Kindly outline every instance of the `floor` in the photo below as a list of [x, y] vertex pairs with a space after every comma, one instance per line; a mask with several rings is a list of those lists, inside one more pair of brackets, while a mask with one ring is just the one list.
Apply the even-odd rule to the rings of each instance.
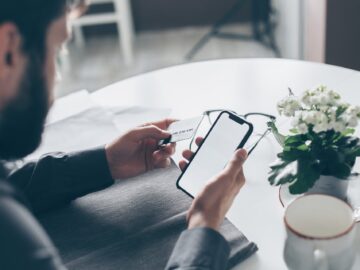
[[[135, 51], [135, 62], [130, 66], [124, 65], [118, 41], [117, 36], [113, 35], [88, 38], [83, 48], [76, 47], [72, 42], [68, 44], [68, 52], [61, 57], [60, 61], [61, 79], [57, 86], [57, 96], [60, 97], [75, 91], [82, 89], [86, 89], [90, 91], [94, 91], [114, 82], [139, 74], [153, 70], [183, 63], [186, 63], [185, 56], [194, 45], [209, 29], [208, 27], [193, 27], [179, 29], [147, 32], [143, 32], [136, 35], [134, 47]], [[254, 41], [227, 40], [214, 38], [194, 57], [193, 61], [199, 61], [212, 59], [227, 58], [268, 57], [274, 57], [274, 53], [269, 49]], [[235, 32], [246, 33], [250, 33], [250, 26], [237, 24], [228, 26], [224, 30]]]

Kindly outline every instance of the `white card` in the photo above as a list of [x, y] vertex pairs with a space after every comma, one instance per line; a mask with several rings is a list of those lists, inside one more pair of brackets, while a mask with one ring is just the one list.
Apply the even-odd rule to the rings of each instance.
[[198, 116], [200, 117], [196, 117], [188, 119], [178, 121], [173, 123], [169, 126], [168, 130], [171, 134], [171, 137], [167, 139], [159, 141], [159, 145], [176, 142], [184, 140], [190, 139], [194, 136], [197, 129], [202, 120], [203, 116]]

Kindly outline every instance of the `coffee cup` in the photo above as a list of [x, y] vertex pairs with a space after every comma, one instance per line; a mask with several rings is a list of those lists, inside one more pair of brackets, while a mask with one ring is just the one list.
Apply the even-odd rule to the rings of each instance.
[[353, 209], [349, 204], [335, 197], [319, 194], [313, 194], [300, 197], [293, 201], [285, 210], [284, 221], [287, 233], [287, 237], [284, 250], [284, 259], [289, 269], [296, 270], [344, 270], [351, 269], [356, 257], [356, 252], [354, 245], [357, 218]]

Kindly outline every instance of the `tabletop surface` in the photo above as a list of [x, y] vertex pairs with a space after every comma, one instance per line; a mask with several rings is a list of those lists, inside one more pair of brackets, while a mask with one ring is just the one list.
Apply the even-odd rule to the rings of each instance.
[[[227, 59], [193, 63], [168, 68], [133, 77], [106, 87], [92, 94], [93, 100], [104, 106], [142, 106], [158, 108], [172, 108], [171, 116], [179, 119], [198, 115], [207, 109], [222, 108], [231, 109], [239, 113], [254, 112], [262, 112], [277, 115], [276, 104], [280, 99], [287, 95], [289, 86], [295, 94], [321, 85], [325, 85], [339, 92], [343, 99], [354, 104], [360, 104], [360, 72], [335, 66], [294, 60], [274, 59]], [[259, 247], [258, 253], [240, 265], [235, 269], [286, 269], [282, 254], [286, 235], [283, 223], [283, 214], [284, 210], [279, 200], [279, 189], [268, 184], [267, 177], [269, 166], [276, 158], [276, 154], [281, 150], [271, 135], [262, 141], [246, 162], [245, 171], [247, 182], [245, 186], [241, 191], [227, 217], [251, 240], [257, 243]], [[357, 233], [357, 249], [358, 257], [353, 269], [360, 269], [360, 233]], [[179, 146], [177, 152], [182, 151]], [[283, 127], [288, 127], [285, 122]]]

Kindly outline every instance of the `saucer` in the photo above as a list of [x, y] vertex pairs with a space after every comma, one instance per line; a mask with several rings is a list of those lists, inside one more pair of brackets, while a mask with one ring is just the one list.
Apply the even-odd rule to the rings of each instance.
[[[347, 202], [352, 206], [355, 211], [360, 213], [360, 179], [359, 177], [354, 179], [348, 180], [346, 181], [349, 181]], [[286, 208], [292, 201], [301, 196], [304, 194], [300, 194], [294, 195], [289, 192], [289, 186], [290, 185], [286, 184], [285, 185], [281, 185], [279, 189], [279, 200], [283, 207]]]

